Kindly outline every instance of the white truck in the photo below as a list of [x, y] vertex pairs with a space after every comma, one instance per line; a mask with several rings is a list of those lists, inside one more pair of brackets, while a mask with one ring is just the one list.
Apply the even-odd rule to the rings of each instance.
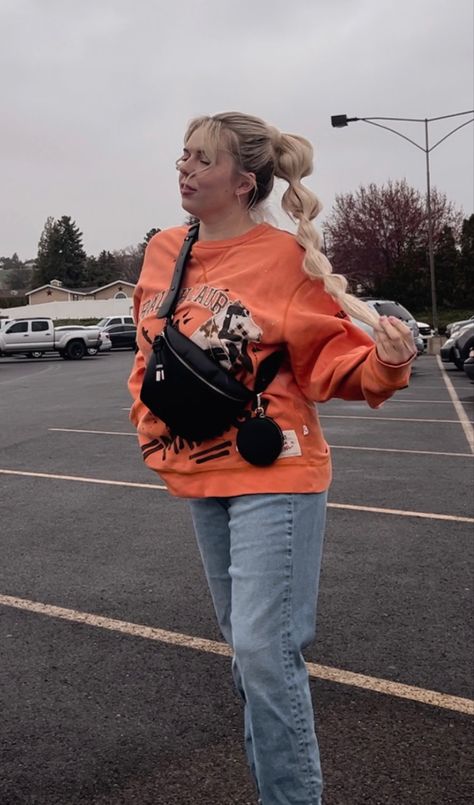
[[81, 359], [91, 350], [100, 350], [104, 336], [98, 328], [92, 328], [70, 331], [56, 331], [52, 320], [47, 318], [26, 318], [22, 319], [12, 319], [2, 322], [0, 332], [0, 356], [6, 356], [16, 354], [22, 354], [28, 357], [40, 357], [46, 351], [57, 351], [64, 359], [73, 360]]

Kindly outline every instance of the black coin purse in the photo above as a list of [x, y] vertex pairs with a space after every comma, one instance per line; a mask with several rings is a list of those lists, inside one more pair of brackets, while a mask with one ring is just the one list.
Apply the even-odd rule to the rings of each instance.
[[283, 449], [284, 437], [281, 428], [271, 417], [266, 416], [258, 393], [257, 398], [257, 406], [254, 417], [250, 418], [240, 425], [237, 433], [236, 444], [238, 451], [244, 460], [256, 466], [270, 466], [278, 457]]

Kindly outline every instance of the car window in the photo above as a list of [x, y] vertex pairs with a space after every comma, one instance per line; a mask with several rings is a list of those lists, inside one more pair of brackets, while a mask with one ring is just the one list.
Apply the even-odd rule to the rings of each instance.
[[124, 317], [124, 323], [127, 324], [133, 324], [133, 317]]
[[12, 325], [6, 329], [6, 333], [14, 333], [27, 332], [28, 330], [28, 322], [24, 321], [26, 322], [18, 322]]
[[123, 331], [123, 326], [120, 324], [113, 324], [115, 325], [110, 325], [105, 328], [105, 331], [109, 333], [110, 334], [121, 332]]
[[35, 332], [44, 331], [49, 329], [49, 325], [48, 322], [44, 321], [33, 321], [32, 324], [32, 331]]
[[111, 318], [107, 323], [109, 325], [121, 324], [121, 319], [117, 317], [113, 317], [115, 318]]
[[393, 316], [407, 320], [413, 319], [413, 316], [401, 305], [393, 302], [385, 301], [383, 302], [378, 302], [374, 303], [374, 307], [380, 315]]

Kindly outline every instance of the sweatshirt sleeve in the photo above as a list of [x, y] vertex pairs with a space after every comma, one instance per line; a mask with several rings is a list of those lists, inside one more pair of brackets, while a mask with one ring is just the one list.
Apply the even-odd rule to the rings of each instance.
[[378, 359], [374, 342], [362, 329], [352, 323], [347, 315], [324, 289], [320, 280], [303, 280], [289, 303], [285, 323], [285, 339], [296, 381], [307, 398], [316, 402], [324, 402], [334, 397], [350, 400], [365, 400], [373, 408], [378, 407], [397, 390], [407, 386], [410, 374], [411, 361], [400, 365], [388, 365]]
[[[133, 401], [129, 416], [131, 421], [136, 428], [142, 416], [149, 411], [140, 399], [140, 392], [146, 366], [144, 357], [139, 348], [136, 353], [131, 372], [128, 381], [128, 388]], [[140, 304], [142, 293], [139, 283], [134, 290], [133, 301], [134, 321], [138, 330]]]

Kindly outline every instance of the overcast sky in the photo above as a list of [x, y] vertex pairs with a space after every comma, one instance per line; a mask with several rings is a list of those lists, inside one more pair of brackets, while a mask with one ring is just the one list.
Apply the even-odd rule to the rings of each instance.
[[[0, 0], [0, 85], [2, 108], [0, 163], [0, 257], [17, 252], [21, 259], [33, 258], [46, 217], [70, 215], [80, 227], [88, 255], [137, 244], [151, 227], [163, 228], [181, 223], [184, 217], [179, 203], [174, 162], [181, 150], [183, 132], [189, 119], [198, 114], [237, 110], [259, 115], [283, 130], [308, 136], [316, 148], [315, 174], [308, 181], [325, 205], [318, 222], [330, 211], [336, 193], [354, 190], [361, 184], [403, 178], [424, 192], [426, 180], [424, 153], [397, 136], [360, 122], [343, 129], [331, 129], [330, 115], [430, 118], [473, 109], [473, 0], [178, 0]], [[468, 215], [473, 211], [473, 127], [471, 123], [442, 144], [431, 154], [432, 183]], [[429, 124], [433, 144], [467, 117]], [[424, 123], [403, 123], [399, 130], [424, 145]]]

